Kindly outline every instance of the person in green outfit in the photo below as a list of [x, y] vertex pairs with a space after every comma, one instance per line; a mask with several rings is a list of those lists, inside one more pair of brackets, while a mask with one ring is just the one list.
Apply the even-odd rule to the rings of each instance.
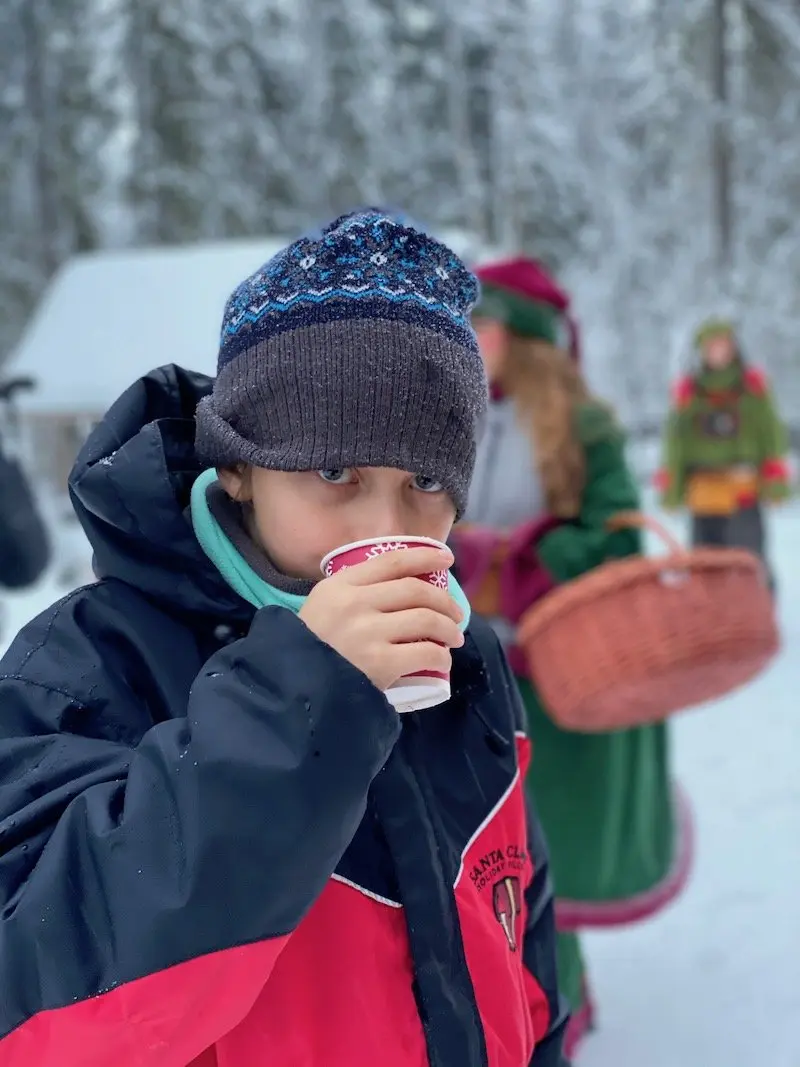
[[666, 427], [664, 466], [656, 478], [665, 508], [687, 507], [692, 517], [693, 544], [747, 547], [764, 561], [771, 585], [775, 585], [767, 560], [763, 505], [782, 502], [790, 493], [790, 478], [786, 455], [789, 443], [764, 372], [744, 361], [732, 323], [717, 319], [704, 323], [695, 337], [700, 363], [696, 371], [677, 382]]
[[538, 263], [522, 257], [477, 268], [483, 291], [474, 320], [492, 390], [489, 414], [479, 446], [475, 475], [464, 519], [452, 533], [458, 575], [474, 609], [490, 619], [505, 648], [527, 711], [533, 758], [528, 780], [549, 844], [557, 900], [559, 981], [574, 1013], [565, 1048], [569, 1057], [594, 1021], [594, 1008], [577, 931], [584, 927], [621, 925], [646, 918], [671, 901], [685, 884], [691, 863], [691, 827], [687, 807], [670, 782], [667, 726], [661, 724], [603, 734], [572, 733], [557, 727], [540, 701], [515, 637], [520, 620], [542, 596], [608, 561], [641, 551], [637, 530], [608, 531], [606, 522], [614, 513], [638, 508], [638, 492], [624, 457], [624, 435], [610, 409], [590, 393], [579, 370], [579, 334], [569, 314], [569, 300]]

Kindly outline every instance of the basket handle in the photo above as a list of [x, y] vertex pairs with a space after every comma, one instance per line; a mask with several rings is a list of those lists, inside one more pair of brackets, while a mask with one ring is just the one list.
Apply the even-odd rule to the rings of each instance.
[[638, 511], [631, 510], [619, 512], [613, 515], [606, 521], [606, 526], [610, 531], [635, 528], [642, 530], [648, 530], [660, 538], [665, 544], [670, 554], [675, 555], [685, 555], [687, 550], [678, 540], [662, 523], [650, 516]]

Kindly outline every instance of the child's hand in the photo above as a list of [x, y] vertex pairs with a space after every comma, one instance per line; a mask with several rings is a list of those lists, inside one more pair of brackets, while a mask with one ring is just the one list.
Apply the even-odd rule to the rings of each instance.
[[462, 646], [464, 638], [459, 625], [463, 613], [448, 592], [415, 577], [452, 566], [452, 555], [433, 548], [415, 548], [391, 552], [343, 570], [323, 580], [313, 589], [298, 615], [312, 632], [365, 674], [380, 690], [386, 690], [402, 676], [422, 670], [450, 671], [451, 663], [450, 649]]

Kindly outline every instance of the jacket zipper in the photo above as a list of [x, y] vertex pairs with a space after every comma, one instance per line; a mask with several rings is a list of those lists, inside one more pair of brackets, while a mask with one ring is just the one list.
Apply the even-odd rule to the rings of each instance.
[[[417, 757], [409, 768], [419, 787], [436, 845], [441, 876], [444, 878], [443, 858], [447, 853], [438, 815], [436, 802], [425, 767], [424, 754], [417, 752]], [[476, 1028], [482, 1039], [479, 1065], [470, 1064], [469, 1067], [489, 1067], [482, 1019], [473, 993], [473, 1006]], [[422, 724], [416, 715], [410, 715], [408, 725], [414, 750], [418, 749], [422, 742]], [[448, 893], [451, 904], [453, 921], [458, 925], [461, 934], [454, 889], [447, 879]], [[463, 934], [458, 939], [461, 969], [470, 976], [463, 943]], [[423, 1026], [427, 1031], [427, 1020], [423, 1019]], [[431, 1067], [440, 1067], [432, 1062]], [[442, 1063], [441, 1067], [450, 1067]]]

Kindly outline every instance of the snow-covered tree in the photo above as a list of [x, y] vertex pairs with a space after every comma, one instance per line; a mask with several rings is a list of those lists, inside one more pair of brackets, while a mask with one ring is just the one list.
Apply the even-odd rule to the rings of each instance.
[[688, 339], [698, 320], [711, 313], [734, 313], [750, 351], [765, 362], [800, 419], [797, 325], [800, 310], [800, 170], [795, 132], [800, 120], [800, 8], [795, 0], [568, 0], [493, 0], [490, 5], [443, 0], [221, 0], [4, 0], [0, 15], [0, 355], [7, 350], [49, 274], [72, 252], [100, 245], [296, 233], [361, 203], [385, 204], [405, 211], [432, 227], [469, 229], [484, 248], [529, 252], [555, 267], [573, 290], [586, 335], [587, 367], [632, 425], [655, 423], [663, 411], [668, 381], [691, 355]]
[[106, 46], [113, 35], [113, 6], [96, 7], [91, 0], [40, 0], [36, 3], [10, 0], [0, 8], [0, 203], [2, 207], [0, 234], [0, 358], [7, 352], [30, 305], [50, 275], [71, 254], [97, 246], [108, 237], [109, 161], [106, 154], [118, 121], [115, 104], [115, 70]]
[[27, 104], [26, 78], [29, 74], [21, 14], [22, 0], [12, 0], [0, 8], [0, 220], [0, 361], [6, 354], [23, 322], [24, 314], [47, 273], [38, 247], [42, 234], [35, 218], [30, 169], [28, 165], [29, 147], [33, 134], [33, 119]]

